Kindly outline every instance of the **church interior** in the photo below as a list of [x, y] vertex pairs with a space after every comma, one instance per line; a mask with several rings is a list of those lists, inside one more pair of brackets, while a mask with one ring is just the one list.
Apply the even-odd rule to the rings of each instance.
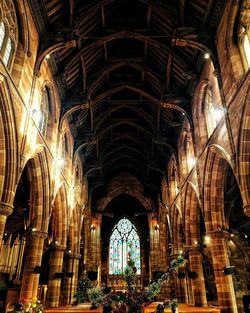
[[0, 0], [0, 312], [12, 312], [12, 304], [23, 299], [37, 298], [47, 309], [69, 307], [73, 304], [79, 278], [88, 277], [96, 287], [105, 284], [117, 293], [124, 290], [123, 274], [129, 258], [134, 260], [136, 268], [136, 287], [144, 288], [180, 254], [188, 261], [169, 282], [162, 287], [155, 301], [175, 298], [181, 303], [205, 308], [217, 307], [221, 313], [250, 313], [250, 73], [250, 0]]

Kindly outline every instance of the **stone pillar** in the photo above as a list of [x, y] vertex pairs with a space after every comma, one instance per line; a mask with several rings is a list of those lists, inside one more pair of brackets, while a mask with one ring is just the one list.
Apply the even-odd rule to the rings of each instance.
[[[182, 278], [178, 278], [177, 274], [176, 276], [173, 277], [173, 279], [175, 287], [175, 293], [179, 303], [188, 303], [188, 294], [187, 281], [186, 277]], [[170, 257], [170, 262], [178, 257], [179, 254], [172, 254]], [[186, 273], [185, 267], [182, 267], [178, 269], [180, 272], [184, 272]]]
[[50, 269], [48, 287], [46, 306], [51, 307], [57, 307], [59, 306], [61, 282], [61, 277], [56, 277], [55, 274], [58, 273], [62, 273], [63, 260], [64, 254], [66, 247], [61, 245], [55, 245], [50, 257]]
[[7, 217], [12, 214], [13, 210], [13, 206], [10, 205], [5, 203], [0, 203], [0, 251], [1, 253], [2, 240], [4, 233]]
[[197, 277], [192, 279], [192, 286], [194, 298], [195, 305], [198, 306], [207, 306], [206, 292], [204, 278], [202, 263], [202, 255], [199, 247], [195, 246], [192, 246], [188, 248], [189, 254], [189, 265], [190, 271], [195, 272], [196, 272], [197, 276]]
[[151, 214], [149, 214], [149, 229], [150, 249], [150, 255], [149, 253], [150, 261], [150, 269], [149, 267], [150, 279], [154, 278], [153, 277], [153, 272], [158, 271], [159, 271], [159, 266], [160, 262], [159, 257], [160, 259], [159, 239], [159, 227], [157, 219]]
[[44, 239], [47, 237], [47, 233], [40, 231], [31, 231], [28, 235], [27, 241], [26, 254], [23, 273], [22, 277], [22, 281], [20, 295], [20, 300], [25, 298], [29, 299], [37, 296], [38, 286], [40, 273], [34, 273], [34, 268], [37, 266], [41, 266]]
[[211, 237], [211, 251], [215, 278], [217, 293], [218, 300], [218, 304], [220, 307], [221, 313], [236, 313], [238, 312], [233, 284], [232, 275], [225, 275], [224, 271], [224, 267], [228, 266], [230, 265], [227, 251], [226, 240], [228, 237], [228, 233], [222, 230], [217, 230], [213, 231], [207, 233], [207, 235]]
[[65, 304], [72, 304], [74, 300], [74, 296], [76, 292], [77, 285], [78, 279], [78, 272], [79, 260], [81, 257], [81, 255], [79, 254], [73, 254], [71, 253], [67, 255], [68, 259], [67, 268], [66, 273], [73, 273], [73, 276], [68, 278], [66, 274], [66, 280], [64, 284], [64, 296]]

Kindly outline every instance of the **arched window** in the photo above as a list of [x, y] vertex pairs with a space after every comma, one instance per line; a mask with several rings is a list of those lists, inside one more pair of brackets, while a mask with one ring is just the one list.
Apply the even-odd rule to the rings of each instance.
[[250, 65], [250, 16], [249, 9], [247, 3], [248, 1], [244, 0], [242, 4], [240, 14], [240, 16], [238, 28], [238, 35], [239, 47], [243, 63], [246, 72], [249, 69]]
[[13, 50], [13, 45], [11, 40], [10, 37], [7, 40], [7, 42], [3, 58], [3, 62], [7, 67], [9, 64], [10, 60]]
[[208, 137], [210, 137], [214, 130], [216, 126], [215, 112], [212, 97], [212, 92], [210, 87], [208, 86], [207, 86], [205, 94], [204, 103], [204, 111], [207, 129]]
[[10, 68], [11, 66], [14, 55], [15, 49], [17, 45], [17, 34], [18, 30], [17, 23], [15, 8], [13, 1], [9, 0], [4, 0], [1, 2], [3, 2], [1, 6], [0, 7], [0, 15], [2, 19], [0, 23], [0, 49], [2, 60], [6, 67]]
[[114, 228], [112, 234], [110, 238], [109, 251], [109, 274], [114, 275], [123, 274], [129, 258], [133, 259], [137, 270], [137, 274], [141, 273], [140, 248], [140, 241], [135, 227], [128, 219], [124, 217], [117, 224]]
[[4, 23], [2, 21], [0, 24], [0, 52], [1, 50], [2, 49], [5, 36], [6, 32]]
[[195, 159], [193, 154], [192, 143], [190, 134], [186, 134], [186, 135], [184, 143], [184, 149], [187, 161], [188, 172], [190, 172], [194, 166], [195, 164]]

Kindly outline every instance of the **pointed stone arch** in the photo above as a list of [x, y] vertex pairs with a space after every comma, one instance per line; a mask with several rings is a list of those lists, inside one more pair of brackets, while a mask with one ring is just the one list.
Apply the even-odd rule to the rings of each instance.
[[184, 216], [183, 220], [185, 221], [184, 224], [186, 243], [188, 245], [193, 245], [195, 241], [199, 242], [200, 241], [199, 234], [199, 229], [198, 229], [200, 217], [200, 202], [195, 188], [191, 182], [188, 182], [186, 189], [185, 197], [184, 212]]
[[19, 162], [18, 161], [18, 143], [16, 129], [17, 129], [16, 124], [14, 113], [13, 104], [10, 87], [5, 77], [1, 75], [0, 80], [0, 104], [1, 116], [2, 124], [0, 128], [0, 135], [3, 139], [0, 144], [1, 158], [1, 164], [3, 161], [4, 165], [1, 167], [0, 188], [1, 188], [0, 192], [1, 200], [0, 202], [12, 206], [15, 194], [16, 185], [17, 179]]
[[[224, 182], [226, 177], [226, 173], [228, 166], [232, 167], [228, 158], [226, 154], [223, 149], [219, 149], [219, 147], [212, 146], [208, 149], [204, 171], [204, 188], [203, 192], [204, 196], [203, 204], [204, 210], [204, 218], [207, 231], [211, 231], [219, 229], [223, 229], [225, 225], [224, 210]], [[233, 167], [232, 169], [236, 178], [237, 176], [235, 173]]]
[[67, 240], [68, 224], [68, 206], [66, 188], [64, 184], [62, 184], [55, 196], [54, 203], [53, 201], [52, 208], [53, 230], [54, 241], [56, 242], [56, 245], [60, 245], [66, 247]]
[[243, 202], [244, 211], [246, 215], [250, 216], [250, 86], [246, 91], [246, 99], [245, 97], [244, 107], [240, 124], [241, 126], [239, 134], [238, 146], [239, 156], [238, 160], [239, 174], [239, 180], [241, 191], [242, 198]]

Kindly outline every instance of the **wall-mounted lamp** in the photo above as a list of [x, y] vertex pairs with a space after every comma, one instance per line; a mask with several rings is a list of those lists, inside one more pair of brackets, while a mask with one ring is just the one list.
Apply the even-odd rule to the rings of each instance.
[[90, 230], [95, 230], [96, 228], [92, 223], [90, 227], [92, 229]]
[[57, 162], [59, 167], [62, 167], [64, 164], [64, 159], [62, 158], [58, 158]]
[[155, 228], [156, 231], [159, 230], [160, 227], [158, 223], [157, 225], [156, 223]]

